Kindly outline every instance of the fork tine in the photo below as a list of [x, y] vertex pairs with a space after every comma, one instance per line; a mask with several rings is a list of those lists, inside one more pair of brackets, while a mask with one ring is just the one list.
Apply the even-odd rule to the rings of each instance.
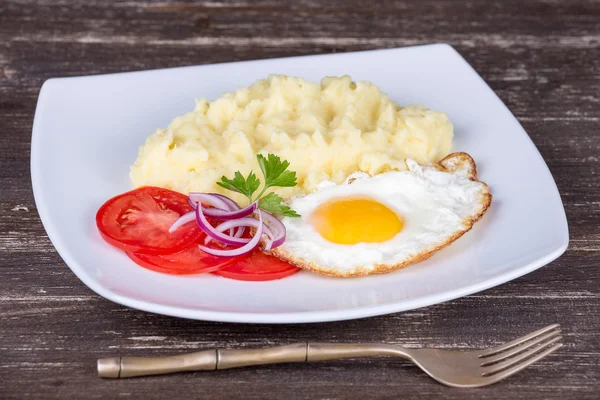
[[486, 385], [494, 383], [504, 379], [524, 369], [534, 363], [544, 358], [550, 354], [554, 352], [564, 345], [560, 342], [559, 344], [552, 346], [548, 348], [544, 351], [527, 360], [527, 361], [520, 364], [517, 364], [511, 368], [502, 371], [493, 375], [483, 377], [487, 380]]
[[534, 346], [560, 335], [561, 331], [560, 329], [556, 330], [553, 330], [534, 339], [515, 346], [509, 350], [498, 353], [492, 356], [488, 356], [481, 360], [485, 362], [480, 366], [487, 366], [496, 363], [520, 353], [524, 351], [534, 347]]
[[552, 324], [541, 329], [521, 337], [514, 340], [492, 348], [486, 350], [482, 352], [478, 357], [482, 358], [488, 357], [512, 348], [522, 343], [535, 338], [540, 335], [560, 327], [560, 324]]
[[485, 376], [489, 376], [502, 371], [508, 368], [519, 365], [523, 361], [545, 349], [561, 340], [563, 336], [559, 336], [541, 345], [537, 346], [527, 351], [509, 359], [505, 361], [495, 364], [491, 366], [483, 367], [486, 371], [482, 374]]

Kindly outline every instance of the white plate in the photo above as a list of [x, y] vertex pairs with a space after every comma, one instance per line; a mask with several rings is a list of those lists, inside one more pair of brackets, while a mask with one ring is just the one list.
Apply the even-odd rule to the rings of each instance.
[[[408, 310], [438, 303], [493, 287], [539, 268], [560, 256], [568, 245], [568, 227], [560, 196], [547, 166], [526, 133], [504, 104], [452, 47], [441, 44], [408, 48], [254, 61], [97, 76], [54, 79], [46, 81], [40, 93], [33, 128], [31, 159], [32, 181], [37, 207], [46, 231], [60, 255], [77, 276], [96, 293], [117, 303], [152, 312], [187, 318], [228, 322], [287, 323], [331, 321], [358, 318]], [[174, 117], [193, 110], [195, 97], [218, 98], [224, 91], [234, 91], [272, 73], [293, 75], [316, 81], [327, 75], [348, 74], [357, 80], [370, 80], [400, 104], [423, 104], [430, 108], [447, 112], [455, 127], [455, 150], [469, 152], [477, 161], [481, 179], [490, 185], [494, 198], [492, 207], [471, 232], [428, 260], [391, 274], [350, 279], [335, 279], [304, 272], [279, 281], [256, 283], [235, 281], [209, 275], [179, 277], [152, 272], [136, 266], [124, 253], [106, 244], [96, 231], [94, 216], [100, 205], [112, 196], [131, 189], [128, 172], [142, 143], [157, 127], [165, 127]]]

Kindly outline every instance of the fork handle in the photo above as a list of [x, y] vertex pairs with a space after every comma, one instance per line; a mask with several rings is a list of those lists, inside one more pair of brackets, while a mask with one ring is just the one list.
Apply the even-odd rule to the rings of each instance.
[[207, 350], [182, 355], [159, 357], [132, 357], [128, 356], [98, 359], [98, 373], [101, 378], [124, 378], [164, 374], [187, 371], [218, 370], [258, 365], [295, 362], [308, 362], [347, 358], [392, 355], [410, 359], [409, 350], [401, 347], [382, 344], [339, 344], [317, 343], [299, 343], [288, 345], [255, 349], [225, 349]]
[[207, 350], [198, 352], [173, 356], [157, 357], [135, 357], [131, 356], [104, 358], [98, 359], [97, 366], [99, 376], [105, 378], [126, 378], [142, 376], [166, 374], [175, 372], [190, 371], [215, 370], [217, 355], [216, 350]]
[[368, 357], [379, 356], [396, 356], [411, 360], [410, 350], [399, 345], [395, 345], [371, 343], [349, 343], [345, 344], [321, 343], [307, 343], [307, 362], [330, 360], [348, 358]]

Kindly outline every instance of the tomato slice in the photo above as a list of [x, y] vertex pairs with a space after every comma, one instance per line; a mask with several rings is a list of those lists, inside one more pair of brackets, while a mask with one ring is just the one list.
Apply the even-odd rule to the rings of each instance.
[[102, 205], [98, 211], [96, 217], [97, 226], [101, 235], [108, 243], [127, 252], [139, 253], [156, 255], [174, 253], [182, 250], [198, 239], [202, 235], [202, 231], [196, 223], [188, 223], [170, 234], [168, 231], [172, 224], [184, 213], [191, 211], [186, 195], [166, 189], [148, 186], [130, 191], [112, 198]]
[[151, 270], [169, 274], [174, 274], [179, 275], [204, 273], [216, 271], [232, 264], [246, 256], [233, 257], [229, 258], [216, 256], [208, 254], [202, 251], [195, 243], [183, 250], [176, 253], [161, 255], [152, 255], [128, 252], [127, 254], [134, 262], [143, 267]]
[[298, 272], [301, 269], [292, 265], [273, 256], [268, 255], [257, 249], [245, 257], [236, 261], [231, 265], [225, 268], [212, 272], [213, 274], [232, 279], [247, 281], [266, 281], [280, 279]]

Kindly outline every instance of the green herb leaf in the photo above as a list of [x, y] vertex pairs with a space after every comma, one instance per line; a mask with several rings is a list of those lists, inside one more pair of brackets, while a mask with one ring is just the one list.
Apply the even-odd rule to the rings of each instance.
[[257, 190], [260, 185], [260, 182], [252, 170], [246, 179], [238, 170], [233, 179], [229, 179], [224, 176], [221, 177], [221, 181], [216, 184], [226, 189], [240, 193], [248, 197], [249, 201], [252, 201], [252, 197], [253, 193]]
[[296, 185], [296, 173], [292, 171], [286, 171], [290, 164], [288, 161], [283, 161], [277, 156], [269, 153], [266, 159], [262, 154], [258, 154], [257, 159], [265, 180], [265, 189], [271, 187], [292, 187]]
[[259, 200], [258, 206], [265, 211], [269, 212], [273, 214], [278, 215], [292, 217], [301, 217], [296, 212], [286, 205], [282, 204], [282, 198], [273, 192], [271, 192]]
[[[276, 155], [270, 154], [266, 157], [262, 155], [258, 154], [257, 159], [265, 180], [263, 188], [255, 198], [260, 198], [259, 203], [259, 208], [276, 215], [292, 217], [301, 217], [296, 212], [286, 205], [282, 204], [283, 198], [272, 192], [263, 197], [262, 196], [269, 187], [294, 187], [297, 183], [296, 172], [286, 170], [290, 165], [288, 161], [283, 161]], [[259, 188], [260, 182], [255, 174], [251, 171], [246, 179], [239, 171], [235, 173], [233, 180], [223, 176], [217, 184], [225, 189], [240, 193], [244, 195], [248, 198], [249, 202], [253, 202], [253, 195]]]

